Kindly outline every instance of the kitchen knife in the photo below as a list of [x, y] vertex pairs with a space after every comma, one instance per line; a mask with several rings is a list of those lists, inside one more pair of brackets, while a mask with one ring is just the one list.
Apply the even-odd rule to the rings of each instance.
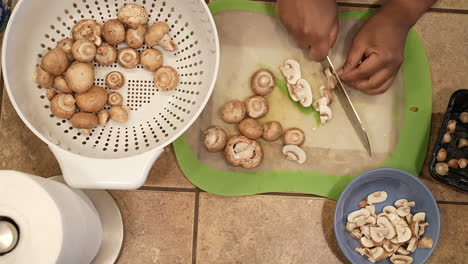
[[338, 75], [334, 66], [329, 56], [328, 55], [324, 61], [321, 64], [325, 71], [328, 67], [337, 81], [337, 86], [335, 90], [335, 93], [344, 109], [345, 112], [361, 142], [370, 156], [372, 156], [372, 153], [370, 144], [365, 127], [364, 127], [360, 118], [355, 108], [352, 103], [346, 90]]

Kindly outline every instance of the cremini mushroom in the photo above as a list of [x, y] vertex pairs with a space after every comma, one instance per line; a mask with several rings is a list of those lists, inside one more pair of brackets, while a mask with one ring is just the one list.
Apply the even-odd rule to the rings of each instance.
[[304, 79], [300, 79], [295, 85], [288, 84], [288, 89], [292, 100], [299, 102], [303, 107], [309, 107], [311, 106], [313, 102], [313, 98], [312, 89], [309, 83]]
[[103, 109], [104, 110], [99, 111], [98, 116], [98, 120], [100, 125], [102, 126], [106, 126], [110, 118], [109, 112], [107, 110]]
[[49, 101], [53, 101], [52, 100], [55, 96], [57, 93], [55, 89], [51, 88], [49, 88], [48, 90], [47, 88], [46, 97]]
[[54, 115], [55, 116], [62, 119], [69, 119], [75, 114], [77, 109], [76, 110], [75, 100], [73, 96], [74, 95], [60, 93], [62, 94], [59, 94], [55, 95], [50, 104], [50, 106], [51, 110]]
[[260, 165], [263, 160], [263, 150], [261, 146], [257, 141], [248, 139], [244, 136], [234, 136], [229, 139], [225, 148], [225, 155], [227, 162], [233, 166], [241, 166], [245, 168], [254, 168]]
[[102, 27], [102, 34], [103, 38], [108, 44], [113, 45], [118, 45], [122, 44], [125, 40], [126, 38], [126, 34], [125, 27], [122, 22], [121, 22], [117, 19], [111, 19], [104, 23]]
[[222, 107], [221, 112], [221, 117], [224, 122], [231, 124], [239, 123], [240, 122], [245, 118], [246, 114], [246, 108], [244, 104], [238, 100], [233, 100], [228, 102]]
[[143, 25], [139, 25], [136, 29], [131, 28], [127, 29], [126, 36], [126, 41], [129, 47], [136, 49], [138, 49], [142, 47], [144, 43], [144, 38], [147, 31], [147, 27]]
[[333, 116], [331, 108], [325, 105], [320, 105], [319, 107], [320, 119], [322, 124], [324, 124], [329, 121], [333, 118]]
[[269, 107], [267, 100], [262, 96], [255, 95], [250, 97], [245, 100], [246, 112], [249, 117], [256, 119], [258, 119], [263, 117], [268, 113]]
[[332, 90], [329, 88], [324, 87], [326, 86], [321, 86], [320, 89], [321, 97], [326, 97], [328, 100], [328, 104], [326, 105], [331, 105], [334, 101], [334, 96]]
[[101, 25], [96, 22], [95, 20], [89, 19], [83, 19], [85, 20], [81, 20], [76, 23], [72, 30], [72, 35], [74, 40], [76, 41], [82, 39], [86, 39], [94, 43], [96, 46], [100, 46], [102, 42], [101, 36], [102, 34], [102, 29]]
[[447, 128], [447, 132], [451, 133], [451, 134], [455, 132], [457, 124], [457, 121], [453, 120], [450, 120], [448, 123]]
[[279, 122], [275, 121], [270, 121], [272, 122], [267, 122], [263, 127], [263, 139], [267, 141], [272, 142], [280, 138], [282, 134], [283, 130], [282, 126]]
[[118, 123], [127, 123], [129, 119], [129, 114], [126, 108], [122, 106], [113, 106], [109, 109], [110, 119]]
[[284, 65], [279, 68], [286, 79], [288, 83], [289, 84], [296, 85], [297, 82], [302, 78], [301, 75], [301, 69], [300, 65], [297, 61], [292, 59], [289, 59], [284, 62]]
[[148, 49], [147, 49], [141, 54], [140, 63], [143, 67], [145, 69], [151, 72], [156, 72], [158, 68], [162, 67], [163, 61], [163, 57], [160, 51], [156, 49], [150, 48]]
[[116, 71], [114, 71], [107, 74], [105, 82], [107, 87], [111, 88], [109, 89], [117, 90], [121, 88], [122, 88], [125, 83], [125, 79], [124, 75], [120, 72]]
[[117, 62], [124, 68], [128, 69], [132, 69], [136, 67], [139, 64], [140, 60], [140, 54], [136, 49], [130, 48], [124, 48], [118, 51]]
[[160, 21], [159, 21], [149, 27], [145, 35], [145, 42], [149, 47], [153, 47], [157, 45], [161, 46], [164, 50], [171, 52], [177, 51], [178, 48], [176, 43], [172, 40], [168, 33], [170, 29], [166, 22]]
[[62, 76], [56, 76], [54, 80], [54, 87], [63, 93], [73, 93], [73, 90], [71, 90], [66, 82], [65, 78]]
[[91, 63], [73, 63], [68, 69], [65, 74], [65, 79], [67, 84], [69, 88], [75, 92], [80, 93], [85, 92], [93, 87], [94, 80], [95, 76], [94, 68]]
[[96, 56], [95, 59], [97, 63], [103, 66], [111, 65], [112, 64], [116, 62], [117, 58], [117, 51], [115, 47], [110, 45], [106, 43], [102, 43], [100, 47], [97, 48]]
[[286, 145], [294, 145], [299, 146], [299, 147], [303, 145], [305, 141], [305, 135], [303, 131], [301, 129], [297, 128], [291, 128], [287, 130], [286, 130], [283, 137], [283, 144]]
[[145, 8], [142, 6], [134, 4], [127, 4], [121, 8], [118, 12], [118, 20], [132, 28], [136, 29], [138, 26], [147, 24], [149, 20], [149, 15]]
[[467, 167], [468, 165], [468, 160], [464, 158], [460, 158], [462, 159], [459, 159], [459, 168], [463, 169]]
[[203, 134], [203, 142], [206, 149], [210, 152], [217, 152], [221, 151], [225, 148], [227, 141], [227, 134], [226, 132], [223, 128], [216, 126], [207, 129]]
[[468, 124], [468, 112], [464, 112], [460, 114], [459, 118], [461, 122], [466, 124], [467, 122]]
[[169, 66], [162, 66], [158, 68], [154, 75], [155, 85], [155, 87], [160, 89], [163, 91], [170, 91], [174, 89], [178, 86], [179, 82], [179, 75], [175, 69]]
[[54, 76], [51, 74], [45, 71], [40, 67], [37, 67], [36, 71], [33, 78], [36, 83], [43, 88], [47, 88], [51, 87], [54, 81]]
[[111, 106], [122, 106], [124, 102], [124, 98], [123, 97], [120, 93], [116, 92], [109, 93], [107, 103]]
[[419, 241], [417, 247], [420, 248], [425, 248], [429, 249], [433, 247], [433, 243], [434, 243], [433, 239], [429, 237], [422, 237]]
[[70, 120], [73, 127], [79, 129], [91, 129], [95, 128], [98, 124], [98, 118], [95, 114], [80, 112], [75, 114], [74, 114]]
[[447, 158], [447, 151], [443, 148], [441, 148], [438, 152], [437, 157], [437, 161], [440, 161], [441, 162], [446, 160]]
[[328, 84], [328, 85], [330, 88], [331, 89], [335, 89], [335, 88], [337, 85], [337, 80], [333, 74], [330, 68], [328, 68], [324, 71]]
[[392, 264], [412, 264], [413, 262], [413, 258], [409, 256], [399, 255], [394, 255], [390, 257], [390, 260]]
[[449, 171], [449, 167], [447, 163], [440, 162], [435, 165], [435, 170], [439, 175], [443, 176], [447, 175]]
[[97, 52], [97, 49], [94, 43], [86, 39], [80, 39], [76, 41], [75, 41], [72, 47], [72, 53], [75, 60], [79, 62], [92, 62], [96, 56]]
[[459, 160], [457, 159], [450, 159], [447, 163], [448, 167], [453, 168], [458, 168], [459, 164]]
[[106, 90], [101, 87], [97, 86], [93, 86], [93, 87], [85, 92], [81, 93], [77, 93], [75, 96], [77, 105], [82, 111], [91, 113], [98, 112], [103, 109], [107, 102], [108, 95]]
[[260, 69], [253, 74], [250, 81], [250, 86], [252, 91], [257, 95], [261, 96], [265, 96], [272, 92], [273, 88], [276, 86], [275, 77], [273, 73], [270, 70], [266, 69]]
[[67, 54], [63, 49], [59, 48], [55, 48], [51, 50], [42, 58], [42, 60], [40, 66], [43, 70], [51, 74], [56, 76], [61, 75], [66, 71], [69, 65], [69, 62]]
[[468, 140], [464, 138], [461, 138], [458, 143], [458, 148], [464, 148], [468, 146]]
[[282, 152], [285, 156], [287, 160], [293, 161], [299, 164], [304, 164], [307, 158], [307, 155], [304, 150], [299, 147], [295, 145], [287, 145], [283, 147]]
[[239, 130], [241, 134], [250, 139], [254, 140], [259, 138], [262, 137], [263, 133], [263, 128], [261, 124], [255, 119], [251, 118], [246, 118], [239, 123]]
[[451, 134], [448, 132], [446, 132], [443, 137], [443, 143], [447, 143], [451, 142], [452, 138]]
[[386, 200], [388, 196], [386, 192], [384, 191], [379, 191], [369, 194], [368, 196], [361, 200], [360, 204], [359, 202], [359, 207], [364, 207], [369, 204], [381, 203], [382, 202], [386, 201]]
[[75, 61], [72, 53], [72, 47], [74, 42], [73, 40], [69, 38], [64, 38], [66, 39], [63, 39], [58, 42], [56, 47], [61, 49], [64, 50], [67, 55], [69, 62]]

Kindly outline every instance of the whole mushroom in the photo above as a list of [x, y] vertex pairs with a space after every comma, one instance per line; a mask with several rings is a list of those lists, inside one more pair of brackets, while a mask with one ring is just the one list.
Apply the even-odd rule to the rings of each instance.
[[109, 109], [110, 119], [118, 123], [127, 123], [129, 119], [129, 114], [127, 110], [122, 106], [113, 106]]
[[112, 71], [114, 72], [110, 72], [106, 77], [106, 81], [105, 79], [106, 86], [110, 88], [110, 89], [117, 90], [123, 87], [124, 83], [125, 83], [125, 79], [124, 75], [120, 72], [116, 71]]
[[283, 137], [283, 144], [286, 145], [294, 145], [299, 146], [299, 147], [303, 145], [305, 141], [305, 135], [303, 131], [301, 129], [297, 128], [291, 128], [287, 130], [286, 130]]
[[229, 138], [224, 151], [227, 162], [233, 166], [241, 166], [245, 168], [254, 168], [261, 164], [263, 160], [264, 155], [263, 150], [261, 146], [257, 141], [249, 139], [243, 136], [234, 136]]
[[158, 68], [162, 67], [163, 61], [163, 57], [160, 51], [156, 49], [149, 48], [144, 51], [141, 56], [140, 62], [144, 69], [145, 69], [152, 72], [156, 72]]
[[250, 83], [251, 88], [253, 92], [257, 95], [261, 96], [265, 96], [272, 92], [273, 88], [276, 86], [275, 77], [273, 73], [270, 70], [266, 69], [260, 69], [252, 75]]
[[104, 24], [102, 28], [102, 35], [104, 39], [108, 44], [113, 45], [118, 45], [122, 44], [125, 40], [126, 31], [125, 30], [125, 26], [117, 19], [111, 19], [104, 23]]
[[108, 95], [106, 90], [101, 87], [97, 86], [93, 86], [92, 88], [85, 92], [81, 93], [77, 93], [75, 97], [77, 105], [82, 111], [91, 113], [98, 112], [103, 109], [106, 104], [108, 99]]
[[246, 110], [247, 115], [252, 118], [258, 119], [263, 117], [268, 113], [269, 107], [267, 100], [262, 96], [258, 96], [256, 95], [248, 98], [247, 98], [245, 102]]
[[51, 101], [50, 106], [52, 112], [54, 116], [63, 119], [69, 119], [75, 114], [77, 109], [76, 110], [75, 100], [73, 96], [74, 95], [60, 93], [62, 94], [56, 94]]
[[42, 60], [40, 66], [43, 70], [51, 74], [56, 76], [58, 75], [62, 75], [67, 69], [69, 65], [69, 62], [67, 54], [63, 49], [59, 48], [55, 48], [51, 50], [42, 58]]
[[66, 38], [58, 42], [56, 47], [61, 49], [64, 50], [68, 57], [68, 59], [70, 62], [74, 61], [74, 60], [72, 52], [72, 47], [74, 43], [74, 42], [72, 39]]
[[226, 132], [223, 128], [215, 126], [207, 129], [203, 134], [203, 140], [205, 148], [210, 152], [218, 152], [224, 149], [227, 141], [227, 136]]
[[228, 102], [222, 107], [221, 112], [221, 117], [224, 122], [231, 124], [239, 123], [240, 122], [245, 118], [246, 112], [246, 108], [244, 104], [238, 100], [233, 100]]
[[51, 74], [45, 71], [40, 67], [37, 67], [36, 72], [33, 78], [36, 83], [43, 88], [47, 88], [51, 87], [54, 81], [54, 76]]
[[72, 35], [74, 40], [86, 39], [92, 42], [97, 46], [100, 46], [102, 42], [101, 36], [102, 32], [102, 28], [100, 24], [98, 24], [95, 20], [89, 19], [83, 19], [85, 20], [78, 21], [75, 25], [72, 30]]
[[75, 60], [79, 62], [92, 62], [96, 56], [97, 50], [97, 49], [93, 42], [90, 41], [86, 39], [82, 39], [75, 41], [75, 42], [72, 47], [72, 53]]
[[123, 67], [127, 69], [132, 69], [136, 67], [139, 64], [140, 60], [140, 56], [139, 52], [135, 49], [131, 48], [122, 48], [118, 53], [117, 62]]
[[55, 96], [57, 93], [55, 89], [51, 88], [49, 88], [46, 93], [46, 96], [49, 101], [53, 101], [52, 100]]
[[241, 134], [250, 139], [254, 140], [259, 138], [262, 137], [263, 133], [263, 128], [261, 124], [255, 119], [249, 118], [245, 118], [247, 119], [242, 120], [239, 125], [239, 130]]
[[95, 128], [98, 124], [98, 118], [95, 114], [80, 112], [75, 114], [74, 114], [70, 120], [73, 127], [79, 129], [91, 129]]
[[63, 93], [67, 93], [69, 94], [73, 93], [73, 90], [71, 90], [66, 82], [65, 78], [62, 76], [57, 76], [54, 80], [54, 84], [55, 88], [59, 90]]
[[279, 122], [275, 121], [273, 121], [266, 123], [263, 127], [263, 139], [267, 141], [272, 142], [280, 138], [282, 134], [283, 130], [282, 126]]
[[129, 28], [126, 33], [126, 41], [129, 47], [136, 49], [138, 49], [142, 47], [144, 43], [145, 35], [147, 31], [147, 27], [143, 25], [141, 25], [136, 29]]
[[434, 169], [437, 173], [438, 174], [442, 176], [443, 176], [447, 175], [449, 171], [449, 167], [447, 163], [440, 162], [436, 164]]
[[110, 93], [108, 97], [108, 101], [107, 101], [110, 106], [122, 106], [124, 102], [124, 98], [123, 97], [120, 93], [116, 92], [112, 92], [114, 93]]
[[102, 43], [100, 47], [97, 50], [96, 56], [95, 59], [97, 63], [103, 66], [105, 66], [113, 64], [117, 59], [117, 51], [115, 47], [110, 45], [106, 43]]
[[94, 80], [95, 76], [94, 68], [92, 64], [88, 63], [75, 63], [69, 67], [65, 74], [65, 79], [67, 84], [70, 89], [77, 93], [81, 93], [85, 92], [93, 87]]
[[149, 20], [149, 16], [148, 13], [144, 7], [134, 4], [126, 4], [125, 6], [121, 8], [118, 12], [118, 20], [125, 24], [134, 29], [138, 28], [138, 26], [147, 24]]
[[466, 124], [467, 122], [468, 124], [468, 112], [464, 112], [460, 114], [459, 118], [461, 122]]
[[171, 52], [177, 51], [178, 48], [176, 43], [172, 40], [168, 33], [170, 29], [166, 22], [162, 22], [164, 21], [159, 21], [154, 24], [150, 27], [148, 29], [145, 35], [145, 42], [149, 47], [153, 47], [157, 45], [161, 46], [164, 50]]
[[179, 82], [179, 76], [176, 70], [173, 68], [169, 66], [161, 66], [163, 67], [159, 67], [155, 73], [154, 77], [155, 83], [155, 87], [160, 89], [163, 91], [169, 91], [174, 89], [178, 86]]

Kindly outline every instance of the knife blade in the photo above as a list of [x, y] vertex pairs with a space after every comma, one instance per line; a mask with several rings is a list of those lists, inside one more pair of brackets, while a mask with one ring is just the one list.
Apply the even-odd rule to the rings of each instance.
[[335, 93], [344, 109], [345, 112], [361, 142], [369, 155], [372, 156], [372, 152], [371, 147], [366, 130], [348, 94], [341, 80], [338, 75], [334, 66], [329, 56], [327, 56], [325, 60], [321, 62], [322, 67], [325, 69], [329, 68], [331, 72], [337, 81], [337, 88], [335, 89]]

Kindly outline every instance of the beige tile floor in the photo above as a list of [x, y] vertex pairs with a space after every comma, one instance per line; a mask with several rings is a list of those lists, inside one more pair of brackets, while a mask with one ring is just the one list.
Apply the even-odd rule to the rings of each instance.
[[[167, 147], [162, 157], [154, 164], [144, 190], [111, 192], [122, 211], [125, 228], [125, 241], [118, 263], [311, 263], [347, 263], [337, 246], [334, 236], [332, 224], [335, 202], [327, 199], [302, 195], [283, 194], [242, 197], [221, 197], [198, 191], [186, 178], [178, 167], [171, 147]], [[435, 6], [451, 13], [431, 12], [423, 17], [415, 28], [422, 38], [430, 61], [433, 84], [433, 124], [431, 140], [431, 149], [449, 97], [454, 90], [467, 88], [468, 79], [466, 58], [468, 58], [468, 15], [462, 13], [468, 10], [468, 1], [442, 0]], [[0, 169], [13, 169], [47, 177], [60, 174], [58, 163], [44, 144], [27, 129], [13, 109], [7, 96], [3, 96], [0, 124]], [[439, 245], [428, 263], [467, 263], [468, 255], [468, 193], [443, 185], [432, 179], [425, 167], [420, 176], [439, 202], [442, 224]], [[354, 9], [362, 4], [375, 4], [379, 0], [338, 1], [347, 5], [342, 10]]]

